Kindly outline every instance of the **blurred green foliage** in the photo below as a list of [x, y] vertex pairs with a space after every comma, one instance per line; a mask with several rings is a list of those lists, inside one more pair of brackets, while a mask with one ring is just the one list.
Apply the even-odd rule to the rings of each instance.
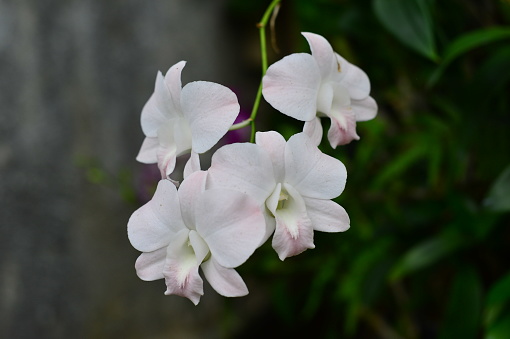
[[[359, 141], [332, 151], [326, 141], [320, 147], [327, 153], [343, 161], [349, 171], [346, 190], [337, 200], [350, 213], [351, 229], [342, 234], [315, 233], [316, 248], [281, 263], [268, 243], [241, 268], [242, 274], [254, 276], [272, 291], [272, 309], [249, 328], [243, 338], [266, 338], [269, 326], [273, 337], [354, 338], [510, 338], [510, 268], [508, 264], [510, 240], [510, 29], [510, 2], [505, 0], [469, 1], [395, 0], [283, 0], [276, 26], [277, 43], [290, 47], [271, 57], [270, 64], [289, 53], [310, 51], [299, 31], [310, 31], [326, 36], [336, 51], [368, 73], [372, 84], [372, 96], [377, 100], [380, 110], [375, 120], [358, 124]], [[258, 21], [269, 1], [230, 0], [230, 11], [237, 24]], [[270, 127], [288, 136], [299, 131], [301, 125], [265, 106], [259, 116], [271, 121]]]

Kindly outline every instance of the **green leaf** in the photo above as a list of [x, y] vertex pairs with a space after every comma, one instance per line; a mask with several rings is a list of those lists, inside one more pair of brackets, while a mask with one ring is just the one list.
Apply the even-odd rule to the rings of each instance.
[[503, 303], [510, 301], [510, 271], [502, 278], [497, 281], [491, 288], [488, 293], [486, 301], [487, 306], [491, 306]]
[[504, 86], [510, 82], [510, 72], [506, 71], [510, 68], [510, 46], [506, 46], [502, 48], [499, 48], [490, 56], [487, 59], [479, 68], [475, 78], [473, 79], [473, 83], [477, 85], [480, 97], [488, 101], [493, 101], [494, 99], [499, 97], [504, 90]]
[[510, 166], [508, 166], [500, 175], [496, 180], [490, 190], [488, 195], [484, 201], [484, 204], [489, 210], [499, 212], [506, 212], [510, 211]]
[[439, 339], [461, 338], [465, 339], [476, 338], [480, 327], [481, 319], [482, 297], [482, 285], [478, 273], [472, 268], [462, 269], [456, 276], [451, 290], [450, 295], [442, 328], [439, 334]]
[[320, 306], [324, 298], [324, 293], [327, 291], [325, 287], [327, 284], [333, 280], [335, 273], [337, 273], [336, 268], [336, 263], [334, 259], [336, 258], [332, 257], [322, 263], [319, 271], [312, 281], [312, 284], [310, 288], [310, 292], [308, 296], [308, 299], [302, 311], [303, 316], [307, 319], [310, 319], [316, 313]]
[[373, 7], [376, 15], [385, 28], [389, 30], [394, 35], [405, 44], [424, 56], [432, 60], [437, 60], [438, 58], [436, 53], [431, 16], [429, 6], [426, 0], [373, 0]]
[[466, 244], [466, 240], [458, 233], [453, 231], [446, 231], [441, 234], [433, 237], [421, 243], [410, 249], [398, 263], [394, 267], [390, 275], [390, 280], [396, 280], [410, 273], [430, 265], [454, 251], [460, 248]]
[[485, 322], [487, 327], [491, 328], [498, 325], [496, 325], [504, 314], [510, 304], [510, 272], [493, 284], [489, 291], [486, 300], [485, 307]]
[[484, 338], [487, 339], [505, 339], [509, 338], [510, 334], [510, 312], [506, 317], [499, 321], [493, 326], [492, 326], [488, 329]]
[[451, 43], [446, 49], [440, 65], [432, 75], [429, 80], [429, 86], [433, 85], [437, 82], [448, 65], [455, 59], [463, 54], [476, 48], [505, 38], [510, 38], [510, 27], [492, 27], [474, 31], [461, 36]]
[[425, 147], [427, 145], [414, 145], [400, 154], [395, 158], [391, 160], [387, 166], [383, 168], [373, 182], [373, 188], [380, 189], [385, 183], [389, 182], [398, 177], [407, 170], [420, 160], [425, 157], [427, 151]]
[[390, 250], [394, 242], [392, 238], [381, 238], [376, 242], [368, 246], [357, 255], [353, 260], [350, 270], [342, 279], [338, 286], [337, 294], [346, 302], [347, 306], [345, 324], [345, 334], [350, 337], [355, 333], [359, 318], [361, 309], [373, 301], [384, 284], [389, 265], [393, 260]]

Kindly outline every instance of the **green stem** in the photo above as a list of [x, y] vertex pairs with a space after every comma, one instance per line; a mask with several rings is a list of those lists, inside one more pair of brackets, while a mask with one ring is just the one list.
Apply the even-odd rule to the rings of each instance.
[[[261, 20], [257, 25], [259, 29], [259, 33], [261, 50], [262, 74], [262, 78], [265, 74], [267, 70], [268, 66], [267, 55], [267, 48], [266, 39], [265, 28], [275, 7], [279, 4], [281, 0], [273, 0], [266, 10]], [[255, 134], [256, 130], [255, 125], [255, 120], [262, 95], [262, 80], [261, 80], [252, 110], [249, 118], [246, 120], [239, 123], [235, 124], [228, 129], [230, 130], [234, 130], [242, 128], [251, 125], [251, 135], [250, 142], [254, 143], [255, 139]]]
[[266, 41], [265, 28], [269, 19], [275, 8], [280, 2], [282, 0], [273, 0], [265, 12], [262, 19], [257, 26], [259, 29], [259, 33], [261, 46], [262, 66], [262, 77], [265, 74], [268, 67], [267, 62], [267, 56]]

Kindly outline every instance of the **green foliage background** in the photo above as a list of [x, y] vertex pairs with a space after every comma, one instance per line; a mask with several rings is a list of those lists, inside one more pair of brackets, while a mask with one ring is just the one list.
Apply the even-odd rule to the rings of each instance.
[[[271, 328], [274, 337], [353, 338], [510, 338], [510, 268], [508, 264], [510, 240], [510, 35], [510, 2], [501, 0], [476, 1], [388, 0], [283, 0], [275, 28], [276, 40], [282, 51], [270, 55], [270, 63], [292, 52], [309, 52], [305, 39], [298, 34], [302, 30], [325, 35], [336, 51], [364, 70], [371, 79], [372, 95], [379, 104], [379, 114], [373, 121], [358, 123], [361, 140], [333, 151], [325, 141], [322, 150], [343, 161], [349, 173], [345, 191], [337, 200], [349, 213], [352, 227], [344, 234], [315, 233], [316, 248], [281, 263], [268, 243], [258, 251], [239, 271], [263, 283], [272, 293], [271, 310], [244, 332], [243, 338], [261, 338]], [[255, 39], [257, 32], [252, 23], [258, 21], [270, 1], [230, 0], [230, 15], [237, 25], [249, 26]], [[265, 104], [261, 107], [259, 129], [263, 130], [263, 121], [288, 137], [302, 127]]]

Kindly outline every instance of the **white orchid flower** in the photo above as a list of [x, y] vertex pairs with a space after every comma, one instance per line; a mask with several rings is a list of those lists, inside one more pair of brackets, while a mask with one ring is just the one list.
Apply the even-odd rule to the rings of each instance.
[[330, 200], [340, 195], [344, 189], [347, 175], [345, 167], [342, 162], [321, 152], [311, 139], [304, 133], [293, 135], [287, 142], [278, 132], [256, 132], [256, 144], [244, 143], [226, 145], [216, 151], [212, 158], [209, 173], [208, 187], [234, 189], [253, 197], [265, 211], [266, 223], [266, 233], [263, 242], [275, 231], [272, 241], [272, 245], [281, 260], [296, 255], [314, 247], [313, 231], [336, 232], [346, 231], [349, 227], [349, 218], [343, 207]]
[[141, 114], [141, 126], [146, 137], [136, 160], [144, 163], [157, 163], [163, 178], [168, 177], [174, 170], [177, 157], [188, 152], [200, 154], [209, 150], [225, 135], [239, 113], [240, 109], [236, 95], [229, 89], [213, 82], [197, 81], [189, 83], [181, 89], [181, 71], [185, 65], [185, 61], [181, 61], [170, 68], [164, 77], [159, 71], [157, 75], [154, 92], [144, 107]]
[[167, 286], [166, 295], [174, 294], [189, 298], [196, 306], [203, 294], [203, 282], [198, 271], [199, 266], [210, 284], [219, 294], [229, 297], [243, 296], [249, 293], [243, 280], [234, 268], [244, 263], [259, 245], [264, 234], [264, 218], [258, 204], [248, 196], [237, 191], [220, 189], [209, 190], [205, 191], [207, 172], [198, 171], [189, 175], [181, 184], [179, 190], [168, 180], [160, 180], [153, 199], [133, 213], [128, 223], [128, 236], [133, 247], [142, 252], [135, 265], [138, 276], [143, 280], [150, 281], [164, 278]]
[[364, 121], [373, 119], [377, 113], [377, 104], [370, 95], [370, 82], [368, 77], [362, 70], [334, 52], [328, 41], [320, 35], [309, 33], [302, 33], [309, 43], [312, 54], [302, 53], [296, 53], [285, 57], [269, 67], [263, 79], [263, 94], [266, 101], [279, 111], [291, 117], [305, 122], [304, 130], [318, 145], [322, 137], [322, 127], [318, 117], [325, 116], [331, 118], [331, 126], [328, 132], [328, 140], [333, 148], [359, 139], [356, 130], [356, 121]]

